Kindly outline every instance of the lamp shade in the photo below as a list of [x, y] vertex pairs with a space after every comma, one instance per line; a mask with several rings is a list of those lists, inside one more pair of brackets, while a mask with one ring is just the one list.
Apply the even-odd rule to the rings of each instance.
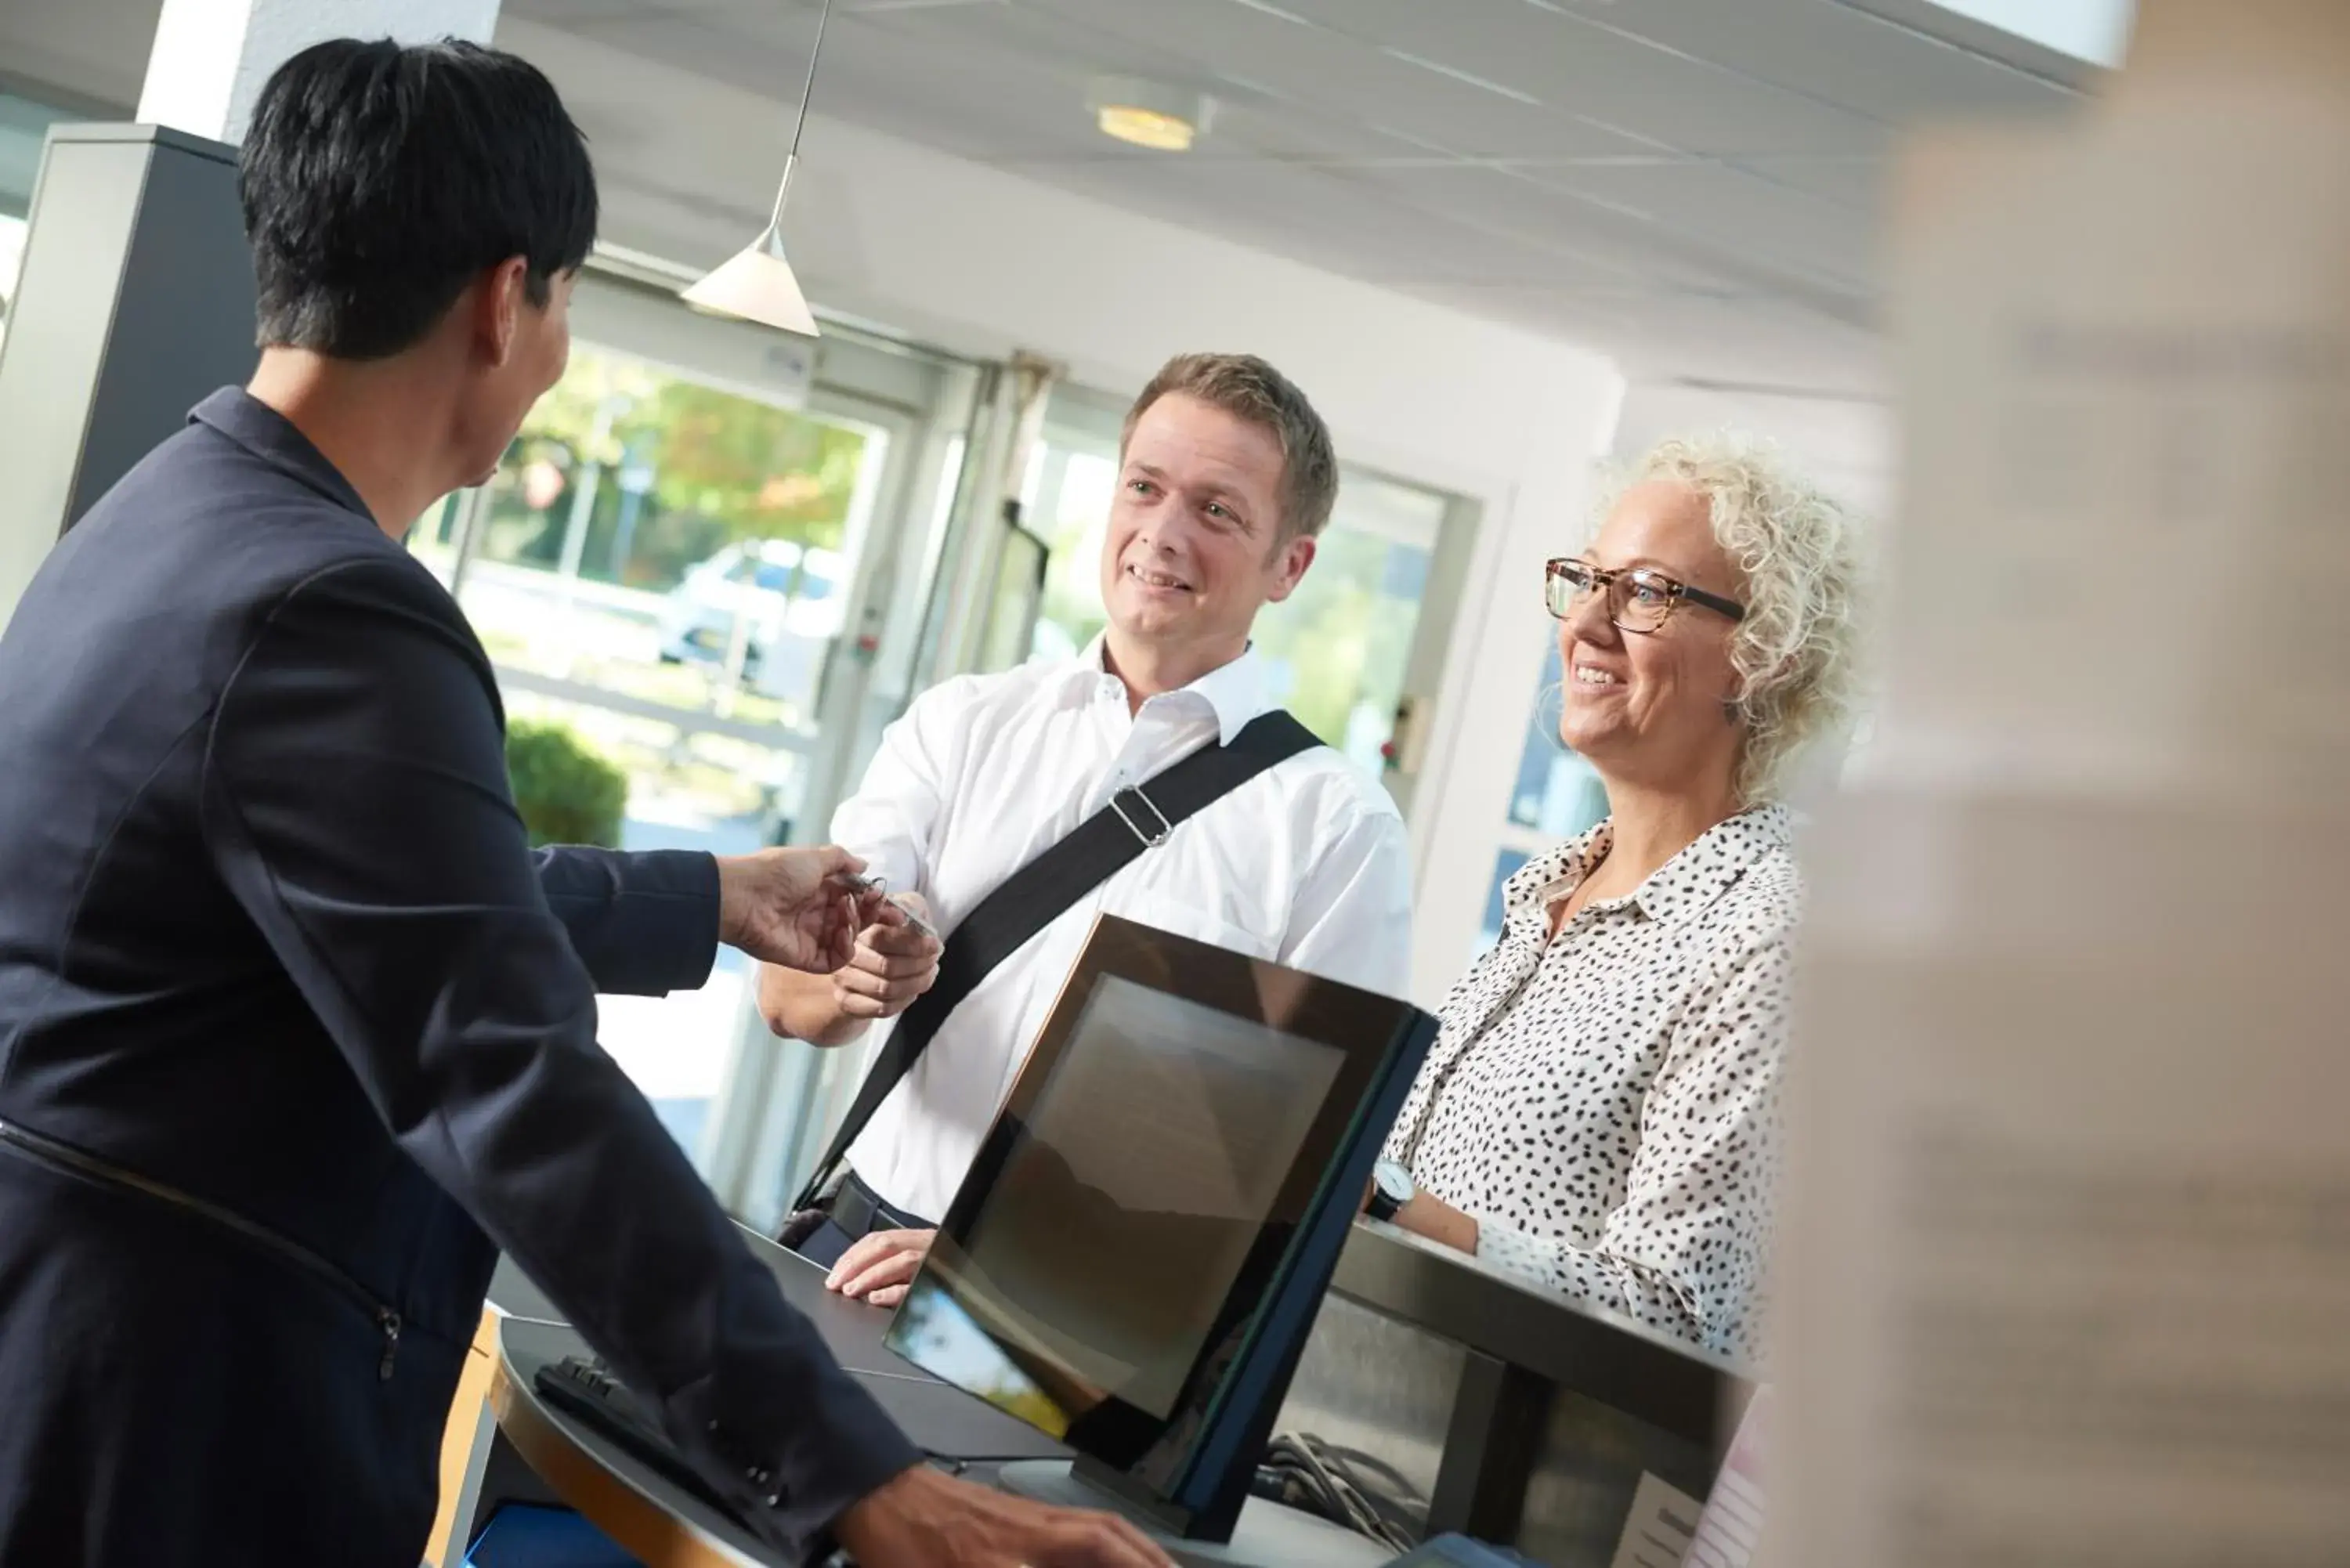
[[821, 335], [785, 253], [778, 225], [773, 222], [752, 244], [681, 294], [685, 303], [710, 313], [738, 317], [813, 338]]

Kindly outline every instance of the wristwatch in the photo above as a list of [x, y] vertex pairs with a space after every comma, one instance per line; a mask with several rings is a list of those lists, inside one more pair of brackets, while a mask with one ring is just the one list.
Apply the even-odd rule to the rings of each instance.
[[1372, 1192], [1366, 1210], [1369, 1217], [1384, 1222], [1391, 1222], [1400, 1210], [1419, 1191], [1414, 1179], [1404, 1166], [1395, 1160], [1380, 1159], [1374, 1168]]

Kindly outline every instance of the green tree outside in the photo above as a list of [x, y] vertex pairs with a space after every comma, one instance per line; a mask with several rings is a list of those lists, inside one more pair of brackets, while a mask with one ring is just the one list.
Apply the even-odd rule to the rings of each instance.
[[[577, 490], [591, 463], [600, 467], [581, 559], [582, 575], [661, 592], [676, 585], [688, 568], [732, 541], [773, 538], [836, 550], [843, 545], [868, 438], [865, 433], [728, 391], [676, 378], [623, 356], [578, 348], [563, 379], [536, 406], [494, 482], [484, 554], [490, 559], [556, 567]], [[651, 471], [650, 493], [631, 498], [618, 482], [622, 463], [632, 459]], [[545, 468], [560, 476], [560, 485], [546, 494]]]

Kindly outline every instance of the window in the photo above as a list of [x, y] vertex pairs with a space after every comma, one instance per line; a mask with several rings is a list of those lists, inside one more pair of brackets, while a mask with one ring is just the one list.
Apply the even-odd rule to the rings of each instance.
[[1607, 815], [1605, 791], [1592, 767], [1557, 740], [1565, 674], [1561, 657], [1555, 640], [1546, 653], [1541, 687], [1521, 757], [1508, 816], [1515, 827], [1534, 830], [1544, 841], [1554, 842], [1581, 834]]
[[1543, 678], [1522, 753], [1476, 950], [1481, 953], [1499, 940], [1503, 925], [1503, 885], [1523, 867], [1561, 842], [1588, 831], [1608, 814], [1605, 789], [1594, 769], [1556, 738], [1565, 671], [1555, 640], [1546, 652]]
[[1934, 0], [1942, 8], [2063, 53], [2108, 67], [2119, 67], [2126, 50], [2135, 8], [2134, 0]]
[[[827, 653], [842, 629], [838, 586], [860, 554], [891, 436], [841, 413], [795, 410], [712, 385], [597, 345], [578, 344], [560, 383], [536, 407], [494, 477], [472, 500], [474, 539], [461, 563], [456, 506], [443, 507], [410, 535], [413, 553], [452, 584], [494, 664], [512, 716], [565, 725], [628, 779], [621, 846], [743, 853], [779, 840], [800, 805], [821, 736], [816, 696]], [[667, 999], [604, 998], [598, 1036], [690, 1152], [701, 1148], [750, 972], [740, 953], [724, 948], [707, 985]]]

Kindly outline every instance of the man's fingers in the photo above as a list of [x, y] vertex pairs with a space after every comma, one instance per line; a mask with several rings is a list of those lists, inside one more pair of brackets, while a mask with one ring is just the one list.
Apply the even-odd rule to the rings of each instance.
[[845, 1017], [870, 1022], [892, 1015], [894, 1004], [840, 989], [836, 986], [836, 1002], [841, 1014]]
[[833, 972], [836, 992], [844, 996], [857, 996], [883, 1005], [907, 1005], [930, 989], [935, 979], [935, 971], [926, 967], [914, 973], [895, 975], [873, 973], [868, 967], [854, 959]]
[[843, 1282], [837, 1287], [841, 1293], [854, 1299], [867, 1299], [874, 1292], [885, 1287], [901, 1286], [910, 1282], [921, 1264], [922, 1253], [918, 1250], [901, 1250], [883, 1257], [852, 1274], [836, 1271], [843, 1275]]
[[926, 1231], [889, 1230], [870, 1232], [847, 1247], [827, 1276], [827, 1286], [852, 1298], [867, 1300], [877, 1305], [893, 1305], [903, 1296], [904, 1287], [918, 1271], [933, 1232]]
[[1172, 1559], [1139, 1527], [1128, 1521], [1115, 1516], [1104, 1515], [1103, 1519], [1118, 1545], [1123, 1548], [1128, 1556], [1122, 1561], [1135, 1568], [1176, 1568]]
[[807, 851], [814, 857], [820, 876], [827, 878], [859, 877], [866, 869], [866, 862], [837, 845], [824, 845]]
[[905, 911], [893, 908], [899, 923], [893, 925], [868, 925], [859, 935], [860, 943], [872, 948], [878, 952], [900, 957], [935, 958], [941, 950], [937, 940], [905, 920]]
[[935, 955], [902, 955], [878, 950], [860, 941], [847, 968], [853, 972], [892, 982], [910, 982], [920, 979], [936, 969]]
[[1174, 1568], [1172, 1561], [1139, 1529], [1122, 1519], [1105, 1513], [1066, 1511], [1059, 1514], [1048, 1545], [1032, 1560], [1033, 1568]]
[[836, 1287], [870, 1266], [874, 1262], [888, 1255], [893, 1250], [892, 1232], [874, 1231], [861, 1237], [846, 1249], [827, 1274], [827, 1285]]

